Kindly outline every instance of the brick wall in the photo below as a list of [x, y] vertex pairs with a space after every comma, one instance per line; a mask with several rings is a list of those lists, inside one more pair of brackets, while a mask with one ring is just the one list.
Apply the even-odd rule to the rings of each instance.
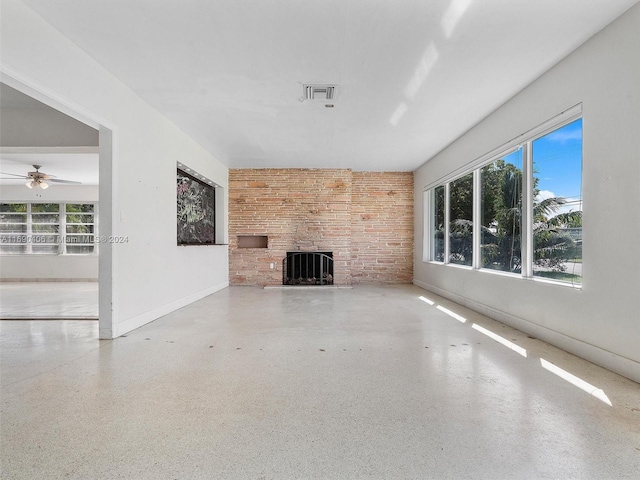
[[[229, 169], [229, 260], [231, 285], [282, 285], [282, 260], [288, 251], [332, 251], [334, 260], [334, 285], [347, 285], [354, 283], [410, 283], [412, 279], [413, 209], [413, 176], [412, 172], [394, 173], [375, 173], [355, 172], [345, 169]], [[243, 235], [268, 235], [268, 248], [238, 248], [237, 237]], [[352, 256], [354, 241], [358, 254], [354, 278]]]
[[411, 283], [413, 278], [413, 172], [353, 172], [351, 214], [351, 271], [352, 283]]

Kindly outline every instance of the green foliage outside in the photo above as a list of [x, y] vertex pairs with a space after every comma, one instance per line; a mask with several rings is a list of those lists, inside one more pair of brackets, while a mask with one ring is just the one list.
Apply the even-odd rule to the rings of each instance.
[[[518, 166], [500, 159], [480, 169], [482, 189], [481, 200], [481, 267], [520, 274], [522, 268], [522, 198], [523, 178], [522, 171]], [[566, 262], [582, 262], [581, 242], [582, 211], [559, 213], [566, 200], [562, 197], [539, 199], [538, 179], [534, 177], [533, 236], [533, 261], [537, 276], [556, 278], [565, 281], [579, 281], [579, 276], [566, 273]], [[473, 178], [471, 174], [450, 183], [450, 247], [452, 263], [471, 264], [472, 248]], [[434, 260], [444, 261], [444, 187], [437, 187], [435, 191], [434, 248]]]
[[[94, 204], [66, 204], [66, 234], [81, 234], [79, 235], [67, 235], [66, 240], [67, 244], [80, 244], [93, 243], [94, 239], [93, 235], [95, 231], [94, 218]], [[92, 247], [74, 248], [74, 254], [83, 251], [92, 251]]]
[[450, 225], [449, 229], [450, 235], [450, 262], [465, 265], [472, 265], [473, 236], [473, 174], [469, 174], [450, 183]]
[[481, 169], [482, 187], [482, 216], [481, 223], [482, 267], [512, 272], [521, 272], [521, 236], [522, 214], [522, 171], [512, 163], [507, 163], [502, 158]]

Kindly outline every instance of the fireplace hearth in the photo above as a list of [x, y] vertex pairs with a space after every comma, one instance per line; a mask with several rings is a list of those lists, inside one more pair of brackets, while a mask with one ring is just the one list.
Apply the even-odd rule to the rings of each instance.
[[333, 256], [332, 252], [287, 252], [287, 256], [283, 260], [283, 285], [302, 285], [306, 286], [315, 285], [319, 286], [324, 285], [333, 285]]

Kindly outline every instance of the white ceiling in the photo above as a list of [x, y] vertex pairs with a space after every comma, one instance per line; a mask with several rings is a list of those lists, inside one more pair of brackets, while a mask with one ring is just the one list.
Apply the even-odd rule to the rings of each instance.
[[[638, 1], [624, 0], [206, 0], [24, 0], [33, 9], [231, 168], [256, 167], [338, 167], [359, 170], [413, 170], [434, 155]], [[325, 108], [322, 102], [300, 102], [303, 82], [338, 84], [335, 108]]]
[[[34, 165], [41, 165], [40, 172], [53, 175], [57, 179], [69, 180], [79, 182], [83, 185], [99, 185], [99, 161], [98, 148], [94, 145], [65, 147], [55, 146], [48, 147], [27, 145], [13, 146], [0, 145], [0, 186], [25, 185], [26, 179], [13, 176], [17, 175], [26, 176], [28, 172], [35, 171]], [[10, 109], [16, 110], [27, 109], [30, 117], [30, 124], [37, 125], [36, 117], [53, 118], [46, 114], [52, 108], [12, 88], [0, 83], [0, 109], [3, 123], [15, 117], [3, 113]], [[39, 135], [37, 131], [22, 137], [26, 139]], [[67, 123], [58, 122], [67, 126], [72, 125], [73, 119], [69, 118]], [[69, 132], [69, 128], [64, 127], [65, 132]]]
[[[52, 149], [17, 149], [18, 153], [2, 153], [0, 163], [1, 178], [0, 185], [5, 186], [15, 185], [19, 186], [26, 184], [26, 179], [12, 179], [10, 174], [26, 176], [28, 172], [34, 171], [33, 165], [41, 165], [40, 172], [53, 175], [56, 179], [80, 182], [84, 185], [98, 185], [99, 175], [98, 153], [79, 153], [77, 149], [58, 149], [58, 153], [52, 153]], [[60, 184], [51, 184], [57, 186]]]

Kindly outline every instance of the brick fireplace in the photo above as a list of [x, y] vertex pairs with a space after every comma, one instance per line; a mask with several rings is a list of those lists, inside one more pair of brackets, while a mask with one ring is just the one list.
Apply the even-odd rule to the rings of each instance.
[[292, 252], [331, 252], [333, 261], [332, 281], [336, 285], [347, 285], [361, 283], [410, 283], [412, 279], [413, 245], [413, 172], [353, 172], [347, 169], [230, 169], [229, 174], [229, 244], [230, 284], [235, 285], [282, 285], [286, 274], [283, 260]]

